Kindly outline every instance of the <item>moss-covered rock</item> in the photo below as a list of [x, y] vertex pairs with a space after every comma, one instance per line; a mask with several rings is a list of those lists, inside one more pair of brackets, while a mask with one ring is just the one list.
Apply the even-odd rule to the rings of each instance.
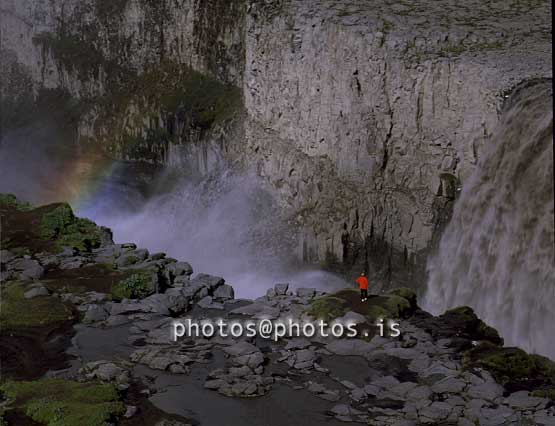
[[121, 402], [119, 394], [115, 386], [109, 384], [83, 383], [58, 379], [44, 379], [36, 381], [8, 381], [0, 386], [0, 391], [9, 402], [8, 409], [15, 409], [19, 410], [36, 422], [50, 426], [103, 426], [114, 421], [125, 412], [125, 405]]
[[411, 308], [416, 308], [417, 306], [417, 296], [414, 290], [411, 289], [406, 287], [402, 287], [395, 289], [392, 290], [387, 294], [394, 295], [404, 298], [410, 303]]
[[119, 282], [112, 287], [112, 296], [114, 300], [133, 299], [140, 299], [152, 294], [156, 291], [156, 273], [151, 271], [140, 271]]
[[64, 323], [73, 319], [74, 315], [72, 308], [57, 297], [49, 296], [41, 296], [28, 299], [24, 298], [25, 288], [24, 284], [17, 282], [10, 282], [3, 285], [0, 306], [0, 327], [3, 333], [11, 332], [16, 333], [24, 329], [49, 326]]
[[399, 289], [388, 294], [376, 296], [370, 296], [367, 301], [363, 302], [360, 299], [360, 294], [358, 290], [354, 289], [345, 289], [331, 295], [316, 299], [312, 303], [307, 313], [314, 317], [328, 319], [333, 319], [343, 315], [348, 311], [353, 311], [366, 316], [371, 323], [377, 319], [382, 318], [395, 319], [407, 317], [416, 309], [416, 295], [410, 289]]
[[328, 322], [343, 315], [346, 311], [346, 304], [345, 300], [338, 297], [330, 296], [325, 296], [320, 298], [313, 300], [306, 312], [308, 314], [314, 318], [323, 320]]
[[482, 368], [490, 372], [497, 381], [506, 387], [509, 391], [524, 390], [551, 390], [555, 389], [555, 363], [547, 358], [534, 354], [528, 354], [523, 350], [519, 348], [509, 347], [501, 347], [485, 342], [464, 353], [463, 364], [466, 368]]
[[403, 318], [409, 315], [412, 311], [411, 303], [403, 297], [392, 294], [386, 294], [388, 295], [373, 297], [368, 300], [369, 308], [367, 314], [372, 321], [381, 318], [387, 318], [392, 319]]
[[28, 211], [32, 209], [32, 204], [18, 200], [16, 196], [12, 194], [8, 194], [0, 193], [0, 207], [7, 208], [13, 208], [20, 211]]
[[83, 251], [89, 251], [100, 246], [102, 238], [99, 228], [92, 221], [85, 219], [76, 217], [68, 203], [62, 203], [43, 215], [41, 222], [40, 234], [42, 238], [55, 241], [59, 247], [68, 246], [74, 247]]
[[497, 331], [480, 320], [471, 307], [464, 306], [452, 309], [447, 311], [438, 317], [428, 316], [420, 320], [415, 324], [427, 331], [436, 339], [445, 338], [466, 340], [468, 345], [472, 341], [487, 341], [496, 345], [503, 345], [503, 340]]

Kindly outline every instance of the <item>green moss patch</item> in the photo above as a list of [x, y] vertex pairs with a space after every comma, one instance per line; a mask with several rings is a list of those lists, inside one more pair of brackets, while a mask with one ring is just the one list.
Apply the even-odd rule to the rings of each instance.
[[93, 42], [79, 36], [62, 32], [57, 34], [46, 32], [35, 35], [32, 41], [47, 51], [60, 63], [67, 69], [75, 71], [81, 80], [85, 81], [92, 77], [98, 79], [101, 67], [108, 68], [114, 65], [105, 58], [101, 50], [97, 48]]
[[74, 316], [71, 307], [63, 302], [58, 298], [50, 296], [41, 296], [30, 299], [25, 299], [24, 295], [25, 289], [24, 284], [17, 282], [3, 284], [0, 306], [0, 327], [3, 333], [14, 332], [29, 328], [53, 326], [73, 320]]
[[369, 306], [366, 315], [372, 320], [379, 318], [386, 318], [393, 319], [402, 318], [411, 313], [411, 304], [409, 300], [397, 295], [385, 295], [372, 298], [368, 300]]
[[40, 235], [44, 239], [56, 241], [59, 247], [68, 246], [74, 247], [83, 251], [89, 251], [93, 248], [99, 247], [101, 242], [101, 235], [96, 224], [89, 220], [76, 217], [68, 203], [64, 203], [58, 205], [50, 211], [44, 214], [41, 221]]
[[331, 296], [325, 296], [317, 299], [312, 302], [306, 313], [310, 315], [314, 318], [321, 319], [328, 322], [336, 318], [340, 317], [346, 313], [346, 302], [342, 299], [337, 297]]
[[4, 195], [0, 204], [0, 211], [3, 215], [2, 248], [13, 250], [25, 248], [30, 254], [43, 251], [50, 252], [60, 251], [64, 246], [70, 246], [83, 251], [89, 251], [100, 246], [102, 239], [102, 231], [91, 221], [76, 217], [68, 203], [60, 203], [34, 208], [26, 203], [19, 202], [16, 198], [10, 195]]
[[132, 275], [129, 277], [119, 282], [112, 287], [112, 296], [115, 300], [130, 299], [140, 299], [146, 297], [154, 292], [153, 283], [153, 272], [147, 271], [142, 271]]
[[509, 391], [524, 390], [528, 390], [555, 389], [555, 363], [547, 358], [534, 354], [528, 354], [522, 349], [510, 347], [499, 347], [487, 342], [485, 342], [464, 353], [463, 364], [466, 368], [482, 368], [490, 372], [497, 381], [506, 387]]
[[20, 410], [36, 422], [50, 426], [102, 426], [112, 422], [125, 412], [125, 406], [120, 400], [120, 396], [117, 390], [112, 384], [82, 383], [57, 379], [43, 379], [43, 380], [23, 382], [9, 381], [0, 386], [0, 391], [10, 402], [10, 409]]
[[0, 207], [5, 208], [11, 208], [15, 209], [19, 211], [28, 211], [32, 209], [32, 204], [18, 200], [16, 196], [12, 194], [0, 194]]
[[359, 290], [353, 289], [344, 289], [332, 295], [322, 297], [314, 300], [306, 312], [313, 317], [324, 319], [328, 321], [343, 315], [348, 311], [352, 311], [366, 316], [370, 322], [374, 322], [377, 318], [397, 319], [409, 316], [416, 308], [416, 295], [411, 289], [397, 289], [388, 294], [376, 296], [369, 296], [367, 301], [361, 303]]
[[[239, 88], [219, 81], [211, 77], [193, 70], [186, 66], [169, 60], [165, 60], [160, 63], [151, 66], [142, 73], [130, 76], [120, 83], [113, 85], [107, 95], [96, 100], [94, 106], [97, 117], [95, 127], [102, 130], [97, 136], [117, 155], [132, 159], [143, 159], [157, 161], [168, 143], [179, 143], [183, 134], [174, 134], [174, 129], [178, 122], [195, 131], [204, 131], [210, 129], [214, 124], [224, 122], [235, 116], [242, 107], [242, 96]], [[145, 117], [151, 124], [145, 127]], [[138, 131], [129, 132], [130, 127]], [[165, 122], [160, 124], [160, 117]]]

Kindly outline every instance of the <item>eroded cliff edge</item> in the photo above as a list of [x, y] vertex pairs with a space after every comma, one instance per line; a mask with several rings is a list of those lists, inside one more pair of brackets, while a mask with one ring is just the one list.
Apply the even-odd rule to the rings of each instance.
[[503, 100], [518, 83], [532, 78], [552, 78], [550, 4], [546, 1], [437, 2], [293, 1], [150, 1], [146, 0], [26, 1], [2, 1], [2, 67], [7, 65], [21, 84], [3, 84], [4, 98], [15, 87], [62, 89], [83, 103], [78, 134], [83, 145], [99, 147], [116, 157], [175, 164], [206, 170], [219, 150], [232, 162], [253, 168], [273, 185], [299, 226], [298, 253], [303, 260], [346, 269], [366, 267], [385, 279], [412, 280], [423, 274], [424, 259], [449, 213], [458, 188], [472, 171], [499, 118]]

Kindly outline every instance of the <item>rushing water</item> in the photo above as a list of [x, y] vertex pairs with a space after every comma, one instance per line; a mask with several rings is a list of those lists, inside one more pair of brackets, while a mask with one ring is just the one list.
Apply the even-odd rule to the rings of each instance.
[[456, 203], [452, 219], [442, 237], [437, 254], [428, 261], [429, 282], [424, 306], [435, 314], [455, 306], [466, 305], [473, 307], [481, 318], [499, 330], [507, 344], [520, 346], [532, 351], [555, 358], [555, 278], [554, 255], [553, 110], [551, 82], [539, 82], [518, 88], [508, 101], [500, 122], [483, 154], [475, 172], [464, 185], [462, 192]]

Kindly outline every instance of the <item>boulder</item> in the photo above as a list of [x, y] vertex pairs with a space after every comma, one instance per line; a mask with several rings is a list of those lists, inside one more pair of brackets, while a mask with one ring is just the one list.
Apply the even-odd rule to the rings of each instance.
[[80, 269], [87, 261], [88, 260], [84, 257], [79, 256], [75, 256], [73, 257], [69, 257], [62, 259], [62, 260], [59, 265], [59, 268], [63, 270]]
[[178, 262], [168, 265], [166, 269], [171, 273], [173, 277], [185, 276], [189, 276], [193, 274], [193, 269], [191, 265], [189, 263], [185, 262]]
[[227, 284], [223, 284], [216, 289], [213, 294], [214, 298], [220, 301], [225, 301], [234, 299], [234, 290], [232, 286]]
[[224, 306], [220, 303], [215, 303], [212, 297], [210, 296], [205, 296], [205, 297], [198, 301], [197, 304], [200, 308], [205, 309], [224, 309]]
[[2, 264], [6, 264], [16, 258], [16, 255], [7, 250], [3, 249], [4, 250], [0, 250], [0, 263]]
[[37, 260], [31, 259], [22, 258], [14, 261], [9, 265], [10, 269], [17, 271], [20, 275], [21, 279], [25, 280], [28, 279], [41, 279], [44, 275], [44, 270], [40, 264]]
[[146, 249], [136, 249], [134, 253], [136, 257], [137, 257], [139, 261], [145, 261], [149, 256], [149, 251]]
[[85, 323], [92, 323], [106, 320], [109, 315], [108, 311], [101, 305], [93, 304], [94, 305], [89, 305], [87, 310], [85, 313], [83, 321]]
[[154, 294], [142, 300], [141, 303], [152, 308], [148, 311], [151, 312], [158, 313], [164, 315], [179, 314], [187, 310], [189, 303], [189, 298], [181, 293], [179, 292], [167, 292], [163, 294]]
[[296, 293], [298, 297], [307, 298], [311, 298], [315, 297], [316, 293], [316, 289], [312, 288], [299, 288]]
[[289, 283], [276, 283], [274, 287], [274, 291], [277, 296], [282, 296], [286, 295], [289, 288]]
[[132, 253], [127, 253], [122, 255], [118, 257], [115, 263], [117, 267], [123, 268], [126, 267], [133, 265], [139, 262], [140, 262], [140, 260], [135, 253], [136, 252], [130, 252]]
[[260, 351], [257, 347], [247, 342], [243, 341], [224, 348], [223, 347], [223, 351], [229, 355], [234, 357], [251, 354]]
[[27, 299], [31, 299], [40, 296], [48, 296], [50, 293], [48, 289], [42, 285], [40, 284], [36, 284], [38, 285], [35, 285], [24, 293], [24, 297]]
[[223, 278], [206, 274], [200, 273], [195, 276], [191, 281], [191, 283], [199, 283], [206, 287], [211, 291], [213, 291], [220, 286], [224, 284], [225, 280]]

